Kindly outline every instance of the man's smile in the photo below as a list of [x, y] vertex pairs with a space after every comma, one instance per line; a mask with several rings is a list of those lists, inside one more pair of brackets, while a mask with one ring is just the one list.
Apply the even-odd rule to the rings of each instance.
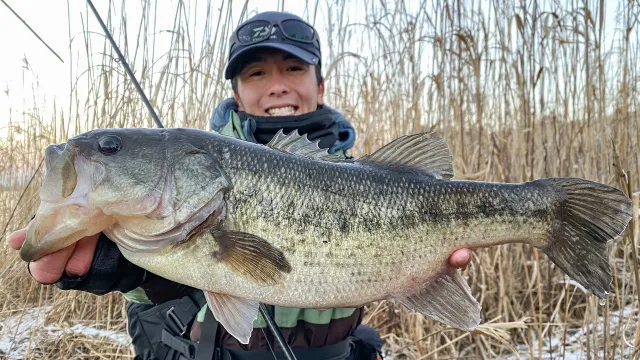
[[268, 108], [266, 111], [269, 115], [274, 116], [287, 116], [292, 115], [296, 112], [296, 107], [289, 105], [287, 106], [280, 106]]

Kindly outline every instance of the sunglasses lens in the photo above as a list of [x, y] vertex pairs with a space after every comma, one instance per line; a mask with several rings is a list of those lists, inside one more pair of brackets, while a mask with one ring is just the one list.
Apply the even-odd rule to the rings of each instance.
[[296, 20], [286, 20], [282, 22], [282, 31], [288, 36], [295, 39], [302, 41], [312, 41], [314, 37], [314, 29], [307, 24], [303, 22]]
[[264, 21], [258, 20], [245, 25], [238, 30], [237, 35], [238, 39], [241, 44], [249, 44], [255, 42], [264, 40], [271, 35], [271, 26], [268, 21]]

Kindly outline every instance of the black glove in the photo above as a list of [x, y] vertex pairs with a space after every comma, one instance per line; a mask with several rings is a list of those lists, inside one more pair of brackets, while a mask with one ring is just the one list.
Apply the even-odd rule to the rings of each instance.
[[142, 285], [147, 275], [147, 271], [128, 261], [121, 253], [115, 243], [110, 240], [101, 232], [98, 240], [94, 256], [89, 270], [87, 274], [80, 276], [70, 276], [63, 272], [62, 277], [54, 284], [62, 290], [78, 290], [92, 293], [98, 295], [103, 295], [113, 291], [128, 292]]
[[68, 276], [65, 272], [55, 285], [63, 290], [78, 290], [92, 293], [98, 295], [103, 295], [115, 291], [126, 293], [139, 287], [143, 289], [150, 301], [156, 304], [183, 297], [195, 290], [195, 289], [185, 285], [179, 284], [149, 272], [127, 260], [122, 254], [116, 244], [101, 233], [99, 237], [94, 257], [90, 268], [87, 274], [80, 276]]

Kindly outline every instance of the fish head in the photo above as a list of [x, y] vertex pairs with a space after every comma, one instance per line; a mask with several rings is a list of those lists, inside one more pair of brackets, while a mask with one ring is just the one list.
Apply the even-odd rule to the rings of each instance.
[[182, 240], [221, 206], [221, 193], [229, 184], [215, 157], [197, 142], [203, 137], [191, 137], [186, 129], [100, 129], [81, 134], [63, 144], [49, 145], [45, 151], [45, 173], [40, 190], [40, 204], [35, 217], [30, 224], [20, 254], [23, 260], [32, 261], [72, 244], [86, 236], [104, 232], [117, 244], [128, 246], [130, 250], [157, 250], [171, 242]]

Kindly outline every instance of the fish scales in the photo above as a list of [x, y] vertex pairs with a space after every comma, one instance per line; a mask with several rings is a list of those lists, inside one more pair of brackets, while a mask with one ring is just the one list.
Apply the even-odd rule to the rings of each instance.
[[74, 243], [83, 237], [103, 230], [129, 261], [165, 278], [202, 290], [217, 320], [241, 342], [247, 344], [260, 303], [306, 308], [352, 307], [383, 299], [396, 300], [428, 317], [460, 329], [473, 330], [481, 321], [481, 309], [460, 272], [448, 267], [448, 256], [459, 247], [472, 249], [517, 241], [538, 247], [570, 277], [602, 299], [610, 292], [612, 275], [606, 243], [621, 236], [632, 216], [632, 202], [622, 191], [610, 186], [578, 178], [551, 178], [516, 184], [453, 180], [452, 154], [444, 141], [421, 133], [399, 138], [371, 154], [353, 160], [337, 159], [295, 132], [285, 135], [280, 131], [266, 147], [208, 132], [190, 129], [104, 129], [84, 133], [63, 144], [49, 146], [45, 155], [47, 170], [40, 192], [40, 206], [19, 254], [28, 262]]
[[[408, 276], [422, 282], [444, 270], [445, 261], [434, 262], [461, 246], [485, 246], [505, 242], [504, 237], [530, 237], [537, 233], [541, 242], [545, 231], [549, 230], [550, 209], [554, 206], [552, 192], [526, 191], [531, 187], [540, 190], [541, 186], [480, 183], [460, 181], [438, 181], [372, 168], [362, 169], [362, 165], [325, 163], [301, 158], [288, 159], [287, 154], [229, 145], [215, 151], [231, 156], [220, 156], [227, 162], [222, 164], [233, 186], [226, 197], [229, 215], [225, 223], [226, 229], [251, 232], [265, 239], [284, 252], [295, 270], [285, 278], [285, 289], [273, 288], [273, 302], [285, 306], [299, 306], [303, 302], [294, 299], [315, 299], [319, 306], [335, 299], [330, 305], [367, 302], [376, 297], [392, 295], [397, 278]], [[257, 285], [247, 283], [242, 295], [250, 298], [269, 290]], [[235, 278], [227, 282], [237, 291], [241, 291]]]

